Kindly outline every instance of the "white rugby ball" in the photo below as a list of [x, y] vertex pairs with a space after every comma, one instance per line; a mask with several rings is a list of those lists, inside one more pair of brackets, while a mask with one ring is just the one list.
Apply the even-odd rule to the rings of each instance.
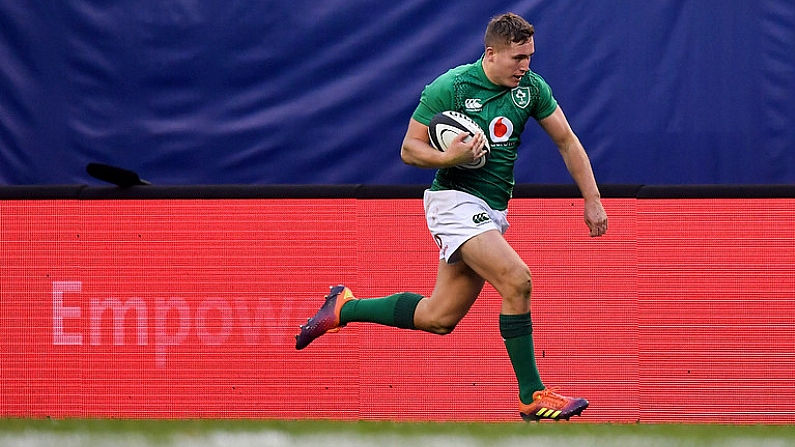
[[[477, 133], [481, 133], [485, 135], [481, 127], [465, 114], [455, 111], [445, 111], [437, 114], [432, 118], [429, 124], [428, 129], [431, 145], [438, 150], [445, 151], [452, 142], [455, 137], [464, 132], [470, 135], [463, 140], [468, 141]], [[467, 169], [478, 169], [483, 167], [486, 163], [490, 154], [490, 146], [487, 138], [485, 138], [485, 145], [486, 153], [481, 157], [471, 162], [458, 165], [456, 167]]]

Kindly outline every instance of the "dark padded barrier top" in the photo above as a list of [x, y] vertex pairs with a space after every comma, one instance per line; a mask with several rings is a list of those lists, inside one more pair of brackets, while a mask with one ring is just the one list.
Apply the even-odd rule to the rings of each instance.
[[[132, 199], [307, 199], [312, 198], [335, 199], [407, 199], [421, 198], [428, 185], [354, 185], [207, 185], [185, 186], [135, 186], [127, 188], [112, 186], [65, 185], [31, 186], [0, 186], [0, 200], [109, 200]], [[599, 186], [603, 198], [678, 199], [733, 198], [795, 198], [795, 185], [684, 185], [656, 186], [608, 184]], [[514, 198], [581, 198], [580, 192], [574, 184], [556, 184], [552, 185], [518, 184], [514, 190]]]

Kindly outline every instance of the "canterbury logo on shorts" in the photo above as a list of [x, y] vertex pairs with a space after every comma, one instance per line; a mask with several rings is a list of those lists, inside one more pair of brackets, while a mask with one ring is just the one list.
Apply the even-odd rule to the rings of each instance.
[[474, 215], [473, 215], [472, 219], [475, 224], [482, 224], [489, 221], [490, 219], [489, 215], [486, 213], [479, 213]]

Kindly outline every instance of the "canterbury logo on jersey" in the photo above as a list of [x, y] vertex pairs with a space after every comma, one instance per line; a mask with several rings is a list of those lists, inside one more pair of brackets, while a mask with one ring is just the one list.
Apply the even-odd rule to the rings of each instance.
[[470, 98], [465, 100], [465, 108], [467, 112], [478, 112], [482, 111], [483, 106], [480, 99], [478, 98]]
[[478, 225], [489, 221], [490, 219], [489, 215], [486, 213], [478, 213], [480, 214], [475, 214], [472, 218], [473, 222]]

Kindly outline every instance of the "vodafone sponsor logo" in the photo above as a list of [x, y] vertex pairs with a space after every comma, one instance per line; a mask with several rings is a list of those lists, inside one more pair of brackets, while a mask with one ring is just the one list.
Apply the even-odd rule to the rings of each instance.
[[491, 140], [495, 143], [503, 143], [508, 141], [513, 134], [514, 130], [514, 126], [510, 119], [504, 116], [500, 116], [495, 118], [490, 122], [489, 129]]
[[[273, 316], [273, 307], [265, 299], [232, 301], [221, 298], [206, 298], [189, 302], [181, 297], [158, 298], [146, 300], [137, 297], [90, 299], [88, 304], [79, 296], [82, 290], [83, 281], [53, 281], [52, 286], [52, 344], [60, 346], [100, 346], [104, 345], [123, 346], [127, 344], [142, 346], [153, 346], [154, 360], [158, 368], [166, 368], [168, 356], [182, 345], [220, 346], [231, 342], [231, 337], [239, 335], [245, 345], [254, 346], [267, 342], [279, 344], [278, 335], [268, 332], [266, 321], [273, 323], [273, 318], [286, 319], [291, 308], [282, 308]], [[233, 342], [239, 344], [241, 339], [237, 339]]]

